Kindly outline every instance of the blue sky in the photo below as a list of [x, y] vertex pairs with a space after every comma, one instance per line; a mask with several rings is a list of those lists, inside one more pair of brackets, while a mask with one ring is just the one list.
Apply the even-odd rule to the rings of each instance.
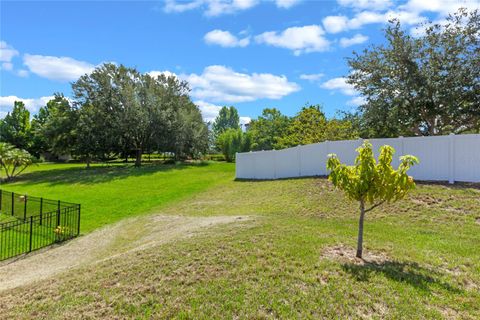
[[0, 118], [11, 109], [14, 100], [23, 100], [33, 114], [56, 92], [63, 92], [67, 97], [71, 95], [70, 82], [103, 62], [113, 62], [135, 67], [142, 72], [169, 72], [191, 83], [191, 99], [201, 107], [205, 120], [213, 118], [221, 105], [235, 105], [244, 121], [258, 116], [265, 107], [276, 107], [288, 115], [294, 115], [305, 103], [322, 104], [328, 116], [334, 116], [337, 110], [352, 110], [363, 100], [342, 78], [349, 73], [345, 58], [369, 45], [382, 43], [383, 38], [381, 30], [388, 18], [399, 17], [407, 29], [416, 34], [415, 26], [422, 21], [442, 21], [449, 12], [453, 12], [459, 7], [480, 8], [480, 1], [426, 0], [333, 0], [329, 1], [275, 0], [268, 1], [246, 0], [136, 1], [0, 1]]

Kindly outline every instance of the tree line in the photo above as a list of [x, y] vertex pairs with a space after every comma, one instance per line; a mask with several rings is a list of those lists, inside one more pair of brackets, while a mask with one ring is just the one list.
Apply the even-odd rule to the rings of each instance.
[[277, 108], [267, 108], [242, 130], [237, 109], [233, 107], [222, 107], [214, 123], [204, 123], [199, 108], [190, 100], [188, 83], [171, 76], [161, 75], [155, 78], [122, 65], [105, 64], [72, 83], [73, 97], [71, 101], [59, 93], [30, 120], [30, 114], [22, 102], [15, 102], [13, 109], [0, 123], [0, 140], [38, 156], [47, 153], [58, 155], [67, 154], [86, 161], [134, 157], [137, 167], [141, 164], [143, 153], [159, 152], [172, 154], [177, 159], [198, 158], [207, 153], [221, 152], [227, 161], [233, 161], [236, 152], [278, 149], [328, 140], [448, 134], [453, 133], [480, 133], [480, 15], [478, 10], [469, 11], [461, 9], [447, 18], [446, 23], [424, 25], [421, 34], [414, 36], [403, 28], [399, 20], [392, 20], [384, 30], [385, 44], [371, 46], [347, 59], [350, 71], [346, 79], [366, 100], [354, 112], [344, 112], [332, 119], [327, 118], [320, 105], [306, 105], [293, 118], [282, 114]]
[[73, 100], [71, 101], [58, 93], [30, 120], [30, 113], [22, 102], [15, 102], [13, 109], [0, 123], [0, 135], [2, 141], [6, 141], [37, 156], [47, 153], [58, 155], [70, 155], [83, 160], [89, 165], [92, 160], [106, 160], [119, 157], [127, 158], [131, 155], [135, 156], [135, 165], [140, 166], [144, 152], [170, 152], [176, 159], [197, 158], [208, 149], [208, 129], [202, 118], [199, 108], [190, 100], [188, 84], [175, 77], [162, 75], [155, 78], [147, 74], [141, 74], [136, 69], [112, 64], [104, 64], [96, 69], [90, 74], [82, 76], [72, 84]]

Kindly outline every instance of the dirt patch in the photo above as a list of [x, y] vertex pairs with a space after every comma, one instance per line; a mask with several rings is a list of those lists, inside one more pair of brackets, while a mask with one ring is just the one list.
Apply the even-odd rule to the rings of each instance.
[[374, 252], [367, 250], [363, 249], [363, 259], [357, 258], [356, 255], [356, 249], [342, 244], [336, 246], [328, 247], [323, 250], [321, 257], [326, 259], [339, 261], [343, 263], [350, 263], [359, 265], [363, 265], [367, 263], [383, 263], [389, 260], [388, 256], [381, 252]]
[[230, 216], [197, 217], [157, 215], [127, 219], [108, 227], [103, 228], [70, 241], [62, 245], [54, 246], [50, 248], [16, 260], [10, 260], [0, 266], [0, 291], [13, 288], [49, 278], [61, 272], [74, 268], [107, 260], [132, 251], [142, 250], [159, 244], [173, 241], [183, 238], [192, 236], [203, 229], [217, 225], [249, 220], [250, 217]]
[[480, 217], [477, 217], [475, 220], [476, 223], [480, 225]]

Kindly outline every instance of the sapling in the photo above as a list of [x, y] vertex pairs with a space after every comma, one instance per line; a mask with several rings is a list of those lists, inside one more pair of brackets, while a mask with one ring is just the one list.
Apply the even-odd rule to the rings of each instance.
[[398, 169], [394, 169], [391, 164], [395, 151], [393, 147], [385, 145], [380, 148], [380, 152], [377, 163], [374, 156], [371, 143], [365, 141], [360, 147], [356, 149], [358, 155], [353, 166], [349, 166], [342, 164], [336, 154], [328, 154], [327, 169], [330, 170], [329, 179], [337, 189], [343, 190], [348, 198], [359, 202], [360, 212], [357, 247], [356, 257], [362, 258], [363, 248], [363, 229], [365, 213], [372, 210], [386, 202], [393, 202], [405, 197], [409, 191], [413, 189], [415, 185], [413, 178], [406, 173], [415, 164], [419, 162], [415, 156], [409, 155], [400, 156], [400, 163]]

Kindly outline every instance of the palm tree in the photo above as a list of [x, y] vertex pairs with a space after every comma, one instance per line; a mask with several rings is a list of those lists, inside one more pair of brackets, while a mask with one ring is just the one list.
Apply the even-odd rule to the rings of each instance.
[[16, 148], [12, 145], [7, 143], [0, 143], [0, 165], [5, 173], [7, 181], [11, 180], [23, 172], [27, 167], [33, 163], [33, 157], [27, 151], [20, 149]]

